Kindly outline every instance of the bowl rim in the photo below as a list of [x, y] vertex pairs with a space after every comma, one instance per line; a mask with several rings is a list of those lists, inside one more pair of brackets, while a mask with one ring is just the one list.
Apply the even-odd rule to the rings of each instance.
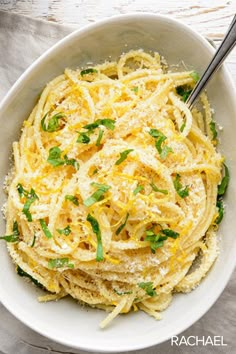
[[[20, 76], [0, 102], [0, 115], [10, 102], [21, 86], [24, 86], [24, 82], [30, 74], [36, 70], [39, 64], [43, 64], [46, 59], [55, 51], [71, 40], [82, 35], [91, 30], [95, 30], [99, 27], [104, 25], [137, 19], [146, 19], [164, 20], [173, 24], [178, 28], [181, 28], [190, 33], [207, 47], [212, 54], [214, 54], [214, 49], [204, 37], [188, 25], [176, 19], [166, 15], [156, 14], [148, 12], [130, 12], [126, 14], [116, 15], [96, 21], [95, 23], [86, 25], [81, 28], [74, 31], [60, 40], [50, 48], [47, 50], [28, 67]], [[210, 298], [206, 298], [198, 313], [191, 316], [175, 331], [173, 330], [167, 333], [165, 337], [160, 340], [153, 336], [151, 341], [149, 336], [147, 341], [136, 345], [127, 343], [118, 347], [119, 352], [145, 349], [162, 343], [168, 340], [173, 336], [177, 336], [195, 323], [205, 314], [206, 314], [220, 296], [225, 288], [233, 272], [236, 265], [236, 259], [232, 259], [228, 266], [228, 271], [214, 295]], [[8, 311], [30, 329], [49, 339], [64, 345], [78, 349], [92, 352], [115, 353], [117, 352], [116, 348], [106, 345], [106, 344], [94, 346], [87, 342], [88, 345], [73, 343], [66, 339], [62, 339], [55, 336], [55, 333], [46, 333], [41, 329], [37, 328], [37, 324], [31, 323], [26, 319], [22, 318], [18, 312], [17, 307], [12, 306], [5, 298], [0, 286], [0, 301]], [[223, 64], [221, 69], [225, 79], [229, 85], [231, 90], [236, 93], [236, 89], [232, 78], [225, 64]]]

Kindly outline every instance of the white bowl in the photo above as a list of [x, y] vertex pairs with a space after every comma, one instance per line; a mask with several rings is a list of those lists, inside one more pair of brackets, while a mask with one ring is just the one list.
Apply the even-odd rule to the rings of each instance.
[[[235, 235], [236, 224], [234, 212], [236, 196], [236, 184], [231, 183], [226, 199], [227, 211], [219, 232], [222, 236], [219, 257], [207, 276], [196, 290], [187, 295], [176, 295], [172, 304], [163, 314], [163, 320], [157, 321], [142, 312], [121, 315], [105, 330], [100, 330], [98, 324], [105, 315], [104, 311], [83, 308], [71, 299], [65, 299], [55, 303], [39, 304], [36, 299], [40, 291], [17, 275], [13, 265], [7, 253], [5, 243], [0, 243], [0, 299], [9, 311], [28, 326], [41, 334], [61, 343], [76, 348], [92, 351], [113, 352], [140, 349], [158, 344], [183, 331], [200, 318], [213, 304], [224, 289], [233, 270], [235, 263], [236, 240]], [[115, 59], [124, 51], [140, 48], [159, 51], [171, 65], [182, 61], [202, 74], [214, 51], [207, 41], [188, 27], [172, 19], [162, 16], [147, 14], [133, 14], [110, 18], [86, 27], [71, 34], [45, 53], [23, 74], [4, 99], [0, 108], [1, 130], [0, 149], [2, 166], [0, 171], [2, 183], [9, 168], [9, 159], [12, 142], [18, 138], [23, 120], [27, 118], [35, 103], [38, 95], [47, 82], [62, 72], [65, 67], [74, 67], [84, 65], [89, 62], [102, 62], [110, 56]], [[221, 136], [221, 150], [227, 157], [230, 167], [232, 181], [236, 179], [235, 150], [236, 114], [235, 92], [230, 75], [226, 69], [222, 68], [209, 85], [208, 90], [210, 101], [215, 110], [215, 120], [225, 128]], [[1, 219], [0, 224], [1, 235], [5, 233], [5, 223]], [[3, 193], [1, 193], [0, 205], [4, 200]]]

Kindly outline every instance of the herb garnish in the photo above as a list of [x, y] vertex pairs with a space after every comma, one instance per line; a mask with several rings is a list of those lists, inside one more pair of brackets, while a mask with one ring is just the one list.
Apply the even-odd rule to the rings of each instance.
[[18, 225], [17, 221], [14, 221], [13, 224], [13, 234], [9, 235], [1, 236], [0, 239], [1, 241], [1, 239], [11, 243], [18, 242], [19, 240], [20, 233], [19, 232]]
[[49, 155], [47, 161], [54, 167], [56, 167], [64, 165], [65, 163], [64, 159], [61, 158], [61, 152], [62, 152], [60, 148], [58, 147], [51, 147], [49, 151]]
[[139, 88], [137, 87], [139, 86], [134, 86], [136, 87], [131, 88], [132, 91], [136, 93], [137, 93]]
[[99, 129], [99, 132], [98, 137], [96, 142], [96, 146], [100, 146], [101, 144], [101, 142], [104, 132], [102, 129]]
[[48, 262], [48, 266], [50, 269], [57, 268], [67, 267], [72, 269], [74, 268], [74, 264], [70, 263], [69, 264], [69, 259], [67, 258], [60, 258], [56, 259], [50, 259]]
[[26, 199], [26, 201], [23, 207], [23, 208], [22, 212], [24, 213], [26, 217], [29, 222], [32, 222], [32, 216], [29, 210], [32, 203], [39, 199], [39, 198], [32, 187], [28, 193], [27, 189], [26, 191], [21, 184], [18, 184], [17, 186], [17, 190], [21, 198], [24, 196]]
[[115, 165], [119, 165], [120, 164], [126, 159], [129, 154], [130, 153], [135, 150], [132, 149], [128, 149], [120, 153], [120, 157], [115, 163]]
[[183, 86], [178, 86], [176, 89], [177, 94], [181, 96], [181, 99], [185, 102], [186, 102], [192, 91], [191, 89], [186, 88]]
[[189, 194], [189, 187], [187, 186], [183, 187], [183, 186], [180, 182], [180, 178], [181, 178], [179, 174], [176, 174], [175, 180], [173, 181], [175, 189], [178, 194], [181, 198], [184, 198], [188, 196]]
[[116, 231], [116, 235], [119, 235], [120, 232], [121, 234], [121, 232], [125, 226], [129, 217], [129, 213], [127, 213], [125, 219], [124, 223], [120, 225]]
[[180, 132], [183, 132], [186, 126], [186, 125], [185, 121], [181, 126], [180, 128]]
[[152, 186], [153, 191], [161, 193], [167, 195], [168, 194], [168, 190], [160, 189], [154, 184], [154, 182], [150, 183], [151, 188]]
[[216, 123], [212, 120], [209, 125], [210, 125], [210, 129], [212, 133], [212, 140], [215, 140], [216, 139], [218, 134], [216, 128]]
[[165, 159], [168, 155], [169, 153], [173, 153], [173, 149], [166, 145], [162, 146], [163, 143], [167, 138], [162, 132], [156, 129], [150, 129], [149, 133], [155, 140], [155, 146], [161, 158], [161, 159]]
[[78, 206], [79, 205], [78, 198], [76, 196], [70, 195], [66, 195], [65, 198], [65, 200], [71, 201], [74, 205]]
[[150, 296], [151, 297], [153, 297], [157, 295], [157, 294], [154, 288], [153, 287], [153, 282], [140, 282], [142, 283], [138, 283], [138, 286], [146, 292], [146, 294]]
[[228, 167], [224, 164], [223, 163], [224, 167], [224, 177], [223, 177], [221, 182], [219, 186], [218, 187], [218, 196], [223, 196], [225, 194], [228, 187], [229, 182], [230, 178], [229, 171]]
[[116, 294], [120, 296], [125, 295], [132, 294], [132, 291], [121, 291], [123, 292], [116, 290], [118, 289], [113, 289], [113, 290]]
[[50, 118], [47, 125], [45, 124], [45, 120], [48, 114], [47, 112], [41, 121], [41, 127], [43, 131], [50, 132], [54, 132], [59, 130], [62, 129], [62, 126], [60, 126], [59, 121], [59, 119], [66, 117], [65, 116], [64, 114], [60, 112], [61, 113], [57, 113]]
[[216, 206], [218, 209], [218, 216], [215, 221], [216, 224], [220, 224], [223, 218], [224, 214], [224, 208], [223, 201], [220, 197], [218, 200], [217, 198]]
[[20, 197], [22, 197], [26, 194], [24, 193], [27, 193], [24, 189], [22, 185], [22, 184], [19, 183], [17, 186], [17, 190], [19, 194]]
[[224, 210], [223, 197], [227, 190], [230, 178], [229, 170], [227, 166], [224, 163], [224, 176], [221, 181], [221, 182], [218, 186], [218, 192], [216, 206], [218, 210], [218, 216], [215, 221], [216, 224], [220, 224], [223, 218], [224, 214]]
[[87, 220], [91, 225], [93, 232], [96, 234], [97, 238], [97, 248], [96, 257], [96, 261], [101, 261], [104, 259], [103, 256], [103, 248], [102, 244], [101, 233], [98, 221], [90, 214], [88, 214], [87, 219]]
[[53, 236], [48, 228], [45, 220], [44, 219], [40, 219], [39, 221], [42, 229], [45, 235], [48, 239], [51, 239]]
[[74, 167], [75, 167], [76, 170], [80, 169], [79, 168], [79, 164], [76, 160], [72, 158], [73, 159], [69, 159], [67, 155], [64, 155], [65, 163], [65, 165], [70, 165]]
[[92, 131], [102, 125], [103, 126], [105, 126], [108, 130], [112, 130], [112, 132], [115, 128], [115, 120], [109, 119], [99, 119], [90, 124], [85, 125], [83, 128], [89, 131]]
[[180, 234], [170, 229], [161, 229], [158, 234], [155, 234], [153, 230], [154, 229], [150, 229], [146, 231], [146, 234], [145, 241], [149, 241], [150, 242], [150, 246], [152, 253], [155, 253], [157, 248], [159, 248], [163, 246], [164, 245], [164, 241], [169, 237], [176, 239], [179, 235]]
[[20, 266], [17, 266], [17, 274], [22, 277], [26, 277], [30, 279], [36, 286], [42, 289], [45, 289], [45, 287], [39, 282], [30, 275], [23, 270]]
[[[108, 119], [98, 119], [92, 123], [91, 123], [84, 126], [82, 127], [88, 131], [86, 132], [79, 132], [79, 136], [77, 140], [78, 143], [88, 144], [90, 142], [90, 138], [89, 135], [95, 132], [93, 131], [100, 126], [104, 126], [105, 127], [109, 130], [111, 130], [113, 131], [115, 127], [115, 120], [110, 119], [106, 118]], [[99, 131], [98, 137], [96, 142], [96, 146], [99, 146], [104, 132], [101, 128]]]
[[85, 75], [92, 73], [97, 73], [98, 71], [96, 69], [92, 68], [88, 68], [86, 69], [81, 71], [80, 74], [82, 77]]
[[71, 233], [71, 229], [69, 225], [63, 229], [57, 229], [57, 232], [60, 234], [65, 234], [63, 235], [67, 236]]
[[99, 201], [103, 198], [103, 196], [111, 187], [107, 185], [103, 184], [96, 183], [92, 182], [91, 185], [98, 188], [91, 196], [84, 200], [83, 204], [88, 207]]
[[198, 82], [200, 78], [199, 74], [195, 71], [192, 71], [190, 74], [190, 75], [196, 83], [197, 82]]
[[141, 191], [145, 189], [144, 188], [142, 185], [139, 185], [134, 189], [133, 194], [136, 195]]
[[49, 163], [54, 167], [56, 167], [66, 165], [70, 165], [74, 167], [78, 170], [79, 168], [79, 163], [74, 159], [70, 159], [66, 156], [68, 155], [64, 155], [64, 160], [61, 156], [62, 152], [60, 148], [56, 146], [51, 148], [50, 147], [49, 154], [47, 161]]
[[90, 142], [90, 138], [87, 134], [83, 132], [79, 132], [79, 136], [77, 140], [78, 143], [88, 144]]
[[36, 234], [34, 234], [33, 240], [31, 246], [29, 247], [33, 248], [35, 244], [36, 238]]
[[118, 234], [122, 231], [126, 224], [129, 217], [129, 213], [127, 213], [126, 216], [124, 223], [120, 225], [118, 229], [116, 231], [116, 235], [120, 235]]

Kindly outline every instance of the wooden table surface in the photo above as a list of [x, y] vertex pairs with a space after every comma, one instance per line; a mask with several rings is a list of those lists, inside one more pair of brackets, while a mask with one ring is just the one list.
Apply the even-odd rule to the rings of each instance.
[[[0, 10], [14, 12], [32, 17], [74, 26], [77, 28], [96, 21], [102, 18], [109, 17], [113, 15], [144, 11], [168, 15], [180, 20], [189, 25], [203, 35], [214, 41], [218, 46], [222, 39], [236, 11], [236, 0], [149, 0], [28, 0], [0, 0]], [[23, 325], [18, 329], [18, 323], [11, 315], [6, 312], [3, 320], [11, 323], [12, 327], [12, 334], [18, 332], [19, 337], [22, 338], [14, 353], [9, 349], [6, 354], [41, 354], [52, 353], [56, 354], [63, 353], [67, 354], [72, 353], [78, 353], [78, 351], [55, 344], [33, 332], [29, 339], [24, 331], [28, 331]], [[229, 68], [236, 84], [236, 48], [227, 60]], [[0, 354], [4, 354], [1, 351], [1, 342], [0, 345]], [[154, 353], [149, 349], [147, 353]]]
[[[0, 0], [0, 10], [10, 11], [36, 18], [38, 18], [63, 24], [72, 25], [76, 27], [80, 27], [106, 17], [133, 12], [149, 12], [162, 14], [174, 17], [189, 25], [203, 35], [215, 41], [217, 46], [222, 39], [233, 16], [236, 12], [236, 0]], [[236, 82], [236, 48], [229, 57], [227, 61]]]

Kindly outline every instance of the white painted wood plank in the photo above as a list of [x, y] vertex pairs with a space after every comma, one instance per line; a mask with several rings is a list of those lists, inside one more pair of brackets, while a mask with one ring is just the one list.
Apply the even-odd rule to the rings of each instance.
[[82, 26], [102, 18], [118, 14], [143, 11], [168, 15], [180, 19], [187, 24], [190, 25], [204, 35], [214, 39], [218, 39], [222, 38], [231, 19], [236, 10], [236, 0], [197, 0], [193, 1], [185, 0], [130, 0], [40, 0], [42, 1], [34, 0], [29, 1], [23, 0], [0, 0], [0, 9], [14, 11], [23, 14], [42, 18], [62, 23]]
[[[236, 11], [236, 0], [194, 0], [196, 1], [183, 0], [125, 0], [33, 0], [29, 1], [25, 0], [0, 0], [0, 10], [12, 11], [33, 17], [39, 18], [64, 24], [74, 25], [75, 27], [81, 27], [87, 24], [92, 23], [99, 19], [109, 17], [113, 15], [142, 11], [147, 12], [158, 13], [174, 17], [189, 25], [203, 35], [216, 41], [218, 46], [223, 37], [232, 18]], [[226, 61], [236, 82], [236, 48]]]

